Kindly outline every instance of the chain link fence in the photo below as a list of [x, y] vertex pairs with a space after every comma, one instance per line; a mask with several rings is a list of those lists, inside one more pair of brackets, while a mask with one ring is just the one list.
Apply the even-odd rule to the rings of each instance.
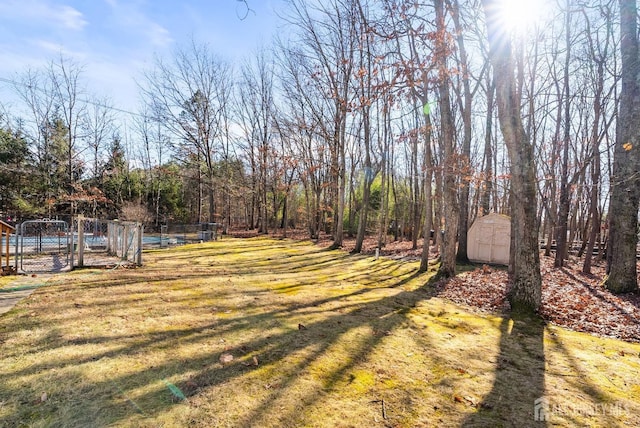
[[103, 266], [116, 263], [120, 264], [127, 263], [138, 265], [142, 265], [143, 226], [139, 223], [113, 220], [105, 220], [81, 217], [74, 220], [74, 232], [77, 237], [77, 245], [73, 247], [77, 249], [76, 266], [82, 267], [93, 266]]
[[162, 225], [160, 234], [146, 235], [144, 241], [144, 247], [167, 248], [173, 246], [217, 240], [222, 225], [218, 223], [201, 223], [197, 224], [176, 224]]
[[16, 251], [16, 263], [19, 271], [30, 273], [41, 272], [56, 272], [67, 271], [72, 268], [72, 261], [71, 234], [66, 221], [43, 219], [23, 222], [18, 229], [19, 235], [15, 237], [14, 243]]
[[[70, 226], [66, 221], [45, 219], [26, 221], [16, 226], [15, 234], [2, 230], [0, 244], [4, 250], [0, 255], [3, 255], [2, 272], [15, 273], [37, 273], [69, 271], [76, 267], [107, 267], [121, 265], [142, 265], [142, 247], [144, 230], [140, 223], [79, 217], [73, 219]], [[9, 263], [9, 253], [15, 262], [14, 266]]]

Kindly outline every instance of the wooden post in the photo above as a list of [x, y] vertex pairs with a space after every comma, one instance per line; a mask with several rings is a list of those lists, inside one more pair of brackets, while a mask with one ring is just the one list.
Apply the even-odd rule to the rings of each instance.
[[5, 251], [6, 261], [5, 266], [9, 267], [10, 259], [9, 243], [10, 235], [10, 230], [8, 229], [6, 229], [5, 234], [5, 246], [6, 244]]
[[[10, 264], [10, 252], [9, 248], [10, 248], [9, 244], [10, 236], [11, 232], [15, 230], [12, 226], [4, 222], [0, 221], [0, 241], [4, 233], [5, 239], [5, 250], [3, 254], [2, 246], [0, 244], [0, 271], [2, 268], [2, 263], [3, 255], [5, 260], [4, 266], [8, 271]], [[17, 241], [16, 244], [17, 247]]]
[[[5, 228], [3, 224], [0, 224], [0, 240], [2, 237], [4, 233], [5, 235]], [[0, 266], [1, 268], [2, 253], [2, 249], [0, 245]], [[6, 266], [8, 267], [8, 246], [6, 251], [7, 255], [7, 259], [5, 265]], [[7, 244], [9, 239], [8, 233], [6, 233], [6, 236]]]
[[81, 215], [78, 219], [78, 266], [83, 268], [84, 262], [84, 231], [85, 219]]
[[123, 230], [122, 249], [121, 259], [126, 260], [128, 255], [128, 240], [130, 228], [129, 224], [125, 223]]
[[137, 223], [137, 253], [135, 259], [138, 266], [142, 266], [142, 255], [143, 235], [144, 227], [141, 223]]
[[109, 221], [107, 224], [107, 237], [106, 250], [109, 255], [111, 255], [113, 250], [113, 243], [112, 245], [113, 239], [113, 222]]

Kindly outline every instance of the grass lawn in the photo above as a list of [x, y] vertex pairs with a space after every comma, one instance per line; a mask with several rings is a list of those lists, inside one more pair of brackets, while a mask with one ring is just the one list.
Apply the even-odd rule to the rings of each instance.
[[[417, 263], [350, 255], [344, 252], [325, 250], [306, 242], [256, 238], [226, 240], [145, 253], [145, 266], [138, 269], [80, 270], [51, 277], [28, 298], [0, 319], [0, 426], [65, 427], [133, 426], [138, 427], [277, 427], [300, 426], [327, 427], [416, 427], [471, 426], [486, 427], [567, 426], [640, 426], [640, 345], [573, 332], [538, 321], [485, 314], [442, 300], [430, 285], [431, 273], [416, 275]], [[547, 422], [534, 421], [534, 400], [545, 397]]]

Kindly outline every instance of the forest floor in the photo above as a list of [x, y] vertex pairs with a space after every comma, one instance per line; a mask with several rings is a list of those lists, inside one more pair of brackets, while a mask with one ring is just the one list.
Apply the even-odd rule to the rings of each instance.
[[[263, 427], [439, 427], [640, 426], [640, 344], [573, 331], [540, 320], [501, 313], [502, 303], [493, 296], [496, 312], [483, 312], [468, 303], [453, 303], [448, 289], [456, 284], [434, 282], [435, 263], [427, 273], [417, 274], [417, 261], [350, 254], [301, 241], [262, 237], [239, 239], [225, 237], [218, 241], [144, 252], [144, 266], [134, 269], [81, 269], [44, 277], [0, 278], [0, 287], [12, 287], [11, 281], [35, 281], [33, 293], [0, 318], [0, 426]], [[491, 284], [502, 272], [477, 273], [471, 265], [465, 275], [474, 273]]]
[[[605, 289], [603, 285], [605, 277], [605, 261], [594, 258], [590, 275], [582, 273], [583, 260], [571, 255], [563, 268], [554, 268], [554, 256], [545, 257], [541, 251], [542, 295], [541, 315], [546, 321], [578, 331], [640, 343], [640, 294], [630, 294], [616, 295]], [[460, 266], [461, 273], [455, 278], [439, 280], [434, 286], [439, 290], [439, 295], [457, 303], [468, 305], [484, 312], [505, 313], [509, 311], [509, 304], [507, 300], [508, 278], [506, 267], [468, 264]], [[390, 235], [385, 246], [379, 252], [380, 256], [407, 261], [419, 260], [422, 252], [422, 239], [418, 241], [417, 249], [412, 249], [412, 242], [408, 240], [394, 240]], [[363, 254], [374, 255], [377, 244], [377, 237], [367, 237], [363, 244]], [[303, 240], [308, 239], [308, 232], [301, 230], [289, 230], [287, 236], [292, 239]], [[321, 234], [320, 238], [314, 242], [325, 249], [333, 243], [329, 235]], [[345, 237], [342, 249], [349, 252], [355, 248], [355, 237]], [[255, 231], [233, 231], [233, 235], [238, 237], [257, 236]], [[429, 259], [433, 260], [438, 257], [437, 249], [431, 245]], [[282, 237], [281, 231], [277, 231], [271, 236]], [[640, 260], [637, 265], [640, 283]]]

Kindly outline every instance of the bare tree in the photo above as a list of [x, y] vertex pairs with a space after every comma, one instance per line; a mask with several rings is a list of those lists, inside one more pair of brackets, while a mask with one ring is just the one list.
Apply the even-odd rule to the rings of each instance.
[[590, 274], [594, 248], [601, 231], [600, 193], [601, 189], [601, 145], [606, 133], [602, 131], [602, 123], [606, 125], [604, 103], [605, 95], [605, 66], [610, 54], [613, 35], [611, 17], [611, 8], [608, 4], [597, 9], [606, 20], [603, 24], [604, 30], [604, 36], [598, 31], [592, 31], [591, 21], [588, 12], [583, 12], [585, 23], [589, 56], [589, 65], [592, 70], [594, 82], [593, 119], [590, 138], [592, 162], [591, 167], [591, 187], [589, 213], [590, 217], [590, 229], [588, 241], [585, 252], [583, 268], [584, 273]]
[[168, 62], [157, 57], [154, 69], [146, 71], [141, 89], [143, 96], [157, 120], [164, 124], [175, 137], [176, 148], [188, 156], [192, 154], [197, 161], [202, 163], [206, 180], [205, 185], [208, 196], [208, 221], [213, 222], [216, 216], [216, 202], [214, 198], [216, 187], [216, 163], [224, 146], [225, 119], [230, 113], [229, 96], [231, 89], [231, 68], [227, 63], [210, 51], [208, 45], [200, 45], [193, 41], [187, 48], [177, 50]]
[[458, 85], [454, 86], [458, 106], [462, 120], [463, 129], [462, 144], [460, 154], [460, 177], [459, 214], [457, 260], [461, 262], [468, 262], [467, 249], [467, 235], [469, 224], [470, 211], [469, 207], [470, 203], [471, 171], [471, 151], [472, 141], [473, 99], [480, 85], [485, 66], [472, 87], [473, 78], [470, 61], [467, 49], [460, 4], [458, 0], [446, 0], [454, 25], [457, 53]]
[[[82, 67], [72, 61], [61, 56], [58, 61], [52, 61], [49, 66], [48, 72], [55, 102], [62, 116], [67, 133], [67, 147], [66, 145], [68, 182], [66, 187], [69, 194], [74, 193], [74, 186], [80, 178], [81, 172], [76, 161], [79, 151], [78, 143], [86, 109], [86, 105], [81, 98], [86, 93], [81, 84]], [[73, 201], [71, 204], [71, 215], [74, 211]]]
[[332, 201], [334, 215], [332, 228], [334, 241], [331, 247], [336, 248], [342, 246], [346, 188], [346, 155], [347, 123], [352, 95], [351, 84], [354, 68], [354, 61], [358, 46], [358, 37], [356, 29], [357, 9], [355, 0], [333, 0], [319, 4], [312, 4], [298, 0], [288, 0], [292, 10], [288, 21], [300, 30], [301, 42], [299, 48], [315, 62], [315, 70], [311, 76], [316, 83], [324, 86], [328, 98], [332, 103], [331, 133], [327, 136], [330, 142], [331, 170], [333, 178]]
[[51, 210], [54, 204], [69, 204], [68, 214], [73, 215], [76, 208], [74, 198], [70, 196], [77, 191], [77, 185], [82, 175], [82, 162], [79, 144], [86, 106], [82, 96], [84, 92], [81, 81], [82, 67], [66, 57], [61, 56], [57, 61], [51, 61], [44, 70], [27, 70], [15, 85], [15, 89], [27, 106], [32, 118], [32, 126], [29, 133], [34, 144], [39, 166], [39, 171], [42, 176], [45, 198]]
[[369, 30], [370, 25], [367, 11], [360, 0], [356, 0], [358, 8], [358, 17], [360, 37], [362, 48], [358, 57], [358, 64], [359, 68], [356, 74], [357, 88], [356, 92], [358, 95], [356, 103], [356, 109], [361, 116], [362, 124], [362, 140], [364, 148], [363, 189], [362, 203], [354, 252], [358, 253], [362, 251], [362, 247], [365, 236], [370, 206], [371, 186], [379, 170], [379, 164], [374, 166], [372, 159], [372, 105], [377, 97], [373, 88], [374, 76], [378, 74], [373, 65], [374, 56], [375, 34]]
[[164, 131], [164, 127], [157, 121], [153, 119], [147, 105], [142, 104], [140, 113], [135, 119], [135, 127], [141, 142], [141, 156], [142, 162], [145, 172], [146, 189], [148, 194], [148, 199], [154, 214], [154, 224], [156, 228], [159, 228], [162, 221], [160, 210], [162, 191], [162, 187], [160, 184], [163, 163], [165, 160], [165, 151], [170, 147], [170, 142], [168, 137]]
[[612, 190], [609, 213], [610, 231], [607, 258], [607, 267], [608, 277], [605, 282], [606, 288], [617, 293], [638, 291], [636, 250], [638, 239], [638, 212], [640, 200], [640, 136], [638, 132], [638, 123], [640, 123], [640, 48], [638, 38], [638, 13], [636, 0], [620, 0], [620, 49], [622, 61], [621, 80], [622, 87], [618, 117], [613, 170], [611, 182]]
[[564, 32], [565, 30], [565, 56], [563, 74], [563, 89], [562, 94], [563, 104], [562, 116], [564, 120], [563, 126], [560, 189], [559, 209], [557, 218], [556, 251], [556, 255], [554, 263], [554, 267], [562, 267], [568, 255], [567, 245], [568, 221], [571, 199], [569, 177], [569, 158], [570, 136], [572, 122], [571, 111], [570, 80], [570, 64], [572, 52], [572, 45], [574, 41], [572, 35], [573, 22], [572, 19], [572, 4], [571, 0], [566, 0], [564, 13], [565, 19]]
[[504, 141], [509, 155], [511, 175], [511, 230], [512, 238], [510, 262], [511, 286], [509, 292], [509, 300], [513, 309], [528, 311], [537, 311], [541, 302], [541, 281], [538, 245], [538, 224], [536, 216], [536, 173], [533, 154], [533, 148], [523, 126], [518, 88], [514, 73], [515, 69], [510, 36], [500, 25], [500, 0], [483, 0], [490, 48], [490, 58], [494, 73], [499, 121]]
[[260, 232], [267, 233], [269, 228], [269, 202], [268, 193], [273, 184], [270, 178], [271, 173], [270, 168], [275, 150], [272, 142], [275, 132], [274, 120], [275, 108], [273, 96], [273, 77], [272, 64], [264, 53], [259, 53], [256, 58], [255, 64], [245, 64], [241, 71], [242, 81], [238, 89], [238, 117], [243, 133], [243, 138], [246, 142], [245, 148], [251, 169], [254, 186], [253, 194], [257, 203], [258, 224]]
[[316, 84], [317, 80], [313, 78], [316, 68], [312, 59], [295, 45], [284, 45], [280, 43], [278, 51], [278, 59], [281, 73], [280, 78], [285, 103], [279, 110], [281, 130], [285, 127], [294, 134], [290, 140], [293, 144], [291, 148], [297, 157], [298, 175], [304, 189], [308, 231], [312, 239], [317, 239], [325, 221], [328, 210], [322, 201], [326, 194], [332, 187], [331, 143], [335, 103], [330, 98], [325, 96], [323, 85]]
[[437, 32], [435, 46], [435, 58], [438, 68], [438, 91], [440, 100], [441, 122], [440, 130], [444, 152], [443, 166], [444, 170], [443, 191], [443, 208], [445, 225], [442, 254], [442, 264], [440, 270], [445, 276], [454, 276], [456, 267], [456, 249], [459, 217], [458, 186], [457, 178], [459, 171], [458, 158], [456, 154], [456, 148], [454, 136], [455, 131], [450, 98], [450, 80], [447, 59], [450, 53], [446, 42], [448, 34], [445, 24], [444, 0], [435, 0], [435, 8]]
[[87, 146], [91, 150], [92, 158], [92, 177], [97, 180], [100, 175], [101, 158], [104, 150], [107, 138], [111, 136], [116, 131], [115, 126], [115, 118], [111, 103], [107, 98], [94, 98], [87, 107], [85, 116], [83, 122], [83, 137]]

